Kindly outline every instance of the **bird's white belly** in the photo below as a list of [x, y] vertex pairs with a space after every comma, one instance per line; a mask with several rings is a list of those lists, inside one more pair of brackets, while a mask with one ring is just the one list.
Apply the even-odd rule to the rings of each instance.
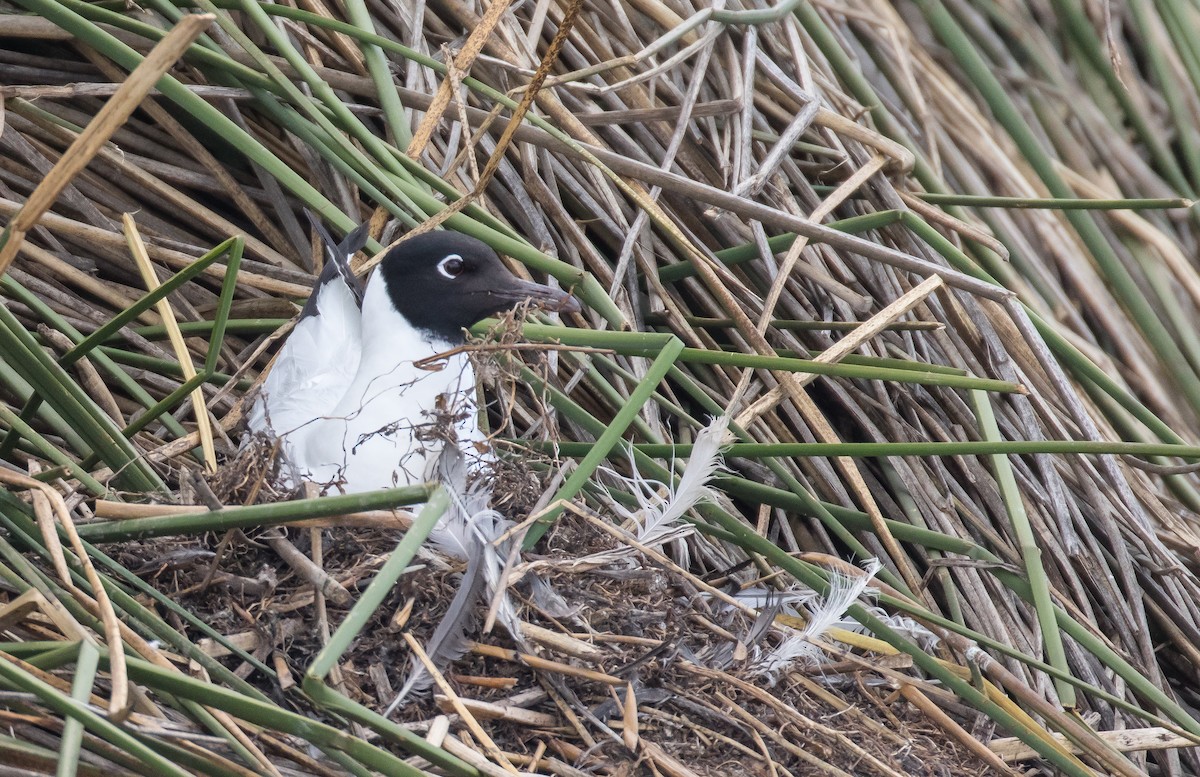
[[288, 435], [289, 456], [299, 475], [320, 485], [335, 485], [349, 493], [422, 483], [432, 475], [432, 464], [448, 440], [456, 440], [460, 447], [480, 439], [474, 398], [475, 380], [468, 358], [456, 354], [438, 372], [415, 367], [412, 362], [372, 364], [364, 363], [351, 387], [332, 411]]

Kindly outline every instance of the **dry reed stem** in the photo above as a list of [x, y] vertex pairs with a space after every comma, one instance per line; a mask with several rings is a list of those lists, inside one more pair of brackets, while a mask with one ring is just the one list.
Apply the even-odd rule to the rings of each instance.
[[[107, 706], [109, 715], [116, 721], [124, 720], [131, 708], [130, 686], [123, 650], [120, 623], [105, 589], [75, 529], [71, 515], [61, 495], [51, 487], [35, 479], [0, 468], [0, 482], [30, 490], [39, 528], [61, 584], [81, 603], [95, 611], [104, 625], [105, 639], [110, 655], [109, 673], [113, 691]], [[61, 543], [54, 528], [55, 520], [66, 535], [92, 591], [91, 597], [77, 587], [72, 578]]]
[[432, 663], [420, 644], [407, 630], [402, 634], [410, 649], [431, 676], [449, 704], [459, 716], [470, 732], [480, 741], [487, 756], [513, 775], [519, 772], [491, 739], [451, 687], [437, 667]]
[[[263, 538], [287, 565], [298, 575], [311, 584], [318, 594], [339, 607], [345, 607], [352, 602], [353, 598], [349, 591], [320, 566], [318, 561], [306, 557], [290, 542], [284, 537], [277, 534], [270, 534]], [[319, 530], [313, 529], [319, 534]], [[319, 548], [319, 544], [313, 548]]]
[[[165, 297], [155, 304], [165, 327], [185, 381], [193, 380], [198, 375], [169, 300]], [[130, 252], [136, 263], [148, 292], [154, 292], [160, 285], [158, 278], [132, 216], [127, 213], [121, 217]], [[215, 472], [217, 466], [214, 440], [206, 403], [202, 387], [196, 387], [191, 393], [197, 428], [203, 452], [205, 466], [209, 472]]]
[[[816, 356], [813, 361], [821, 363], [837, 363], [885, 330], [900, 317], [906, 314], [945, 284], [939, 276], [932, 276], [885, 307], [853, 331], [847, 334], [834, 345]], [[777, 385], [739, 414], [735, 423], [746, 428], [764, 414], [771, 411], [784, 397], [784, 391]], [[794, 379], [803, 387], [819, 377], [813, 374]]]
[[994, 751], [963, 728], [916, 687], [910, 684], [902, 684], [899, 692], [952, 737], [999, 773], [1011, 777], [1015, 777], [1015, 774]]
[[108, 140], [138, 107], [158, 81], [216, 18], [208, 14], [186, 15], [154, 48], [130, 75], [72, 144], [53, 169], [41, 182], [6, 228], [7, 237], [0, 249], [0, 274], [4, 273], [17, 255], [26, 234], [53, 205], [61, 192], [82, 171]]
[[[411, 527], [413, 516], [410, 511], [398, 510], [378, 510], [347, 513], [331, 518], [308, 519], [284, 523], [279, 525], [295, 528], [372, 528], [404, 531]], [[190, 505], [162, 505], [126, 503], [97, 499], [94, 504], [94, 515], [99, 520], [120, 520], [138, 518], [155, 518], [171, 516], [204, 514], [210, 510], [202, 506]]]
[[[452, 59], [454, 71], [465, 73], [470, 71], [472, 65], [482, 50], [486, 41], [510, 4], [508, 0], [496, 0], [489, 5], [477, 26], [473, 28], [463, 47]], [[418, 159], [428, 144], [433, 133], [450, 103], [458, 84], [455, 79], [448, 77], [443, 79], [412, 139], [405, 153], [413, 159]], [[504, 153], [502, 147], [498, 153]]]
[[[61, 231], [65, 234], [82, 241], [93, 241], [107, 248], [116, 247], [126, 248], [126, 241], [122, 234], [93, 226], [52, 213], [45, 213], [39, 220], [39, 226], [44, 226], [53, 231]], [[307, 297], [312, 285], [301, 284], [263, 275], [259, 273], [246, 270], [243, 266], [238, 273], [239, 284], [288, 297]], [[160, 261], [176, 269], [182, 269], [193, 263], [197, 257], [151, 243], [146, 246], [150, 258]], [[20, 211], [21, 204], [7, 198], [0, 197], [0, 215], [11, 215]], [[223, 280], [227, 271], [223, 264], [212, 264], [203, 271], [206, 275]], [[129, 305], [134, 300], [125, 300], [124, 304]], [[98, 290], [105, 291], [99, 285]]]
[[[1141, 729], [1099, 732], [1099, 736], [1103, 738], [1119, 751], [1125, 752], [1192, 747], [1196, 746], [1196, 742], [1189, 738], [1180, 736], [1172, 731], [1158, 727]], [[992, 752], [1004, 761], [1009, 763], [1032, 760], [1039, 757], [1034, 751], [1015, 737], [993, 739], [988, 745]], [[1052, 735], [1064, 746], [1079, 754], [1083, 753], [1060, 733]]]
[[477, 654], [502, 659], [507, 661], [524, 663], [535, 669], [604, 684], [616, 687], [623, 686], [626, 680], [605, 673], [543, 658], [535, 655], [479, 643], [474, 643], [470, 650]]
[[[456, 200], [412, 231], [390, 244], [381, 252], [355, 268], [356, 273], [364, 273], [380, 262], [387, 253], [406, 239], [435, 229], [479, 198], [497, 171], [504, 153], [512, 142], [526, 114], [535, 101], [549, 71], [556, 61], [582, 5], [583, 0], [570, 0], [563, 20], [543, 57], [520, 102], [513, 112], [471, 193]], [[507, 7], [507, 0], [496, 0], [489, 12], [498, 6]], [[484, 36], [477, 39], [481, 41], [488, 39]]]
[[[72, 365], [78, 376], [82, 387], [118, 426], [124, 427], [127, 423], [114, 397], [97, 369], [89, 358], [85, 357], [79, 359]], [[74, 344], [67, 336], [62, 333], [44, 326], [39, 328], [39, 333], [53, 346], [64, 354], [73, 348]]]

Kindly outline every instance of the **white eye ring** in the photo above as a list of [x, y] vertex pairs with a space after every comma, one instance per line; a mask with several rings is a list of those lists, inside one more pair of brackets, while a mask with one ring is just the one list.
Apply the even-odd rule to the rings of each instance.
[[448, 279], [453, 280], [457, 278], [462, 272], [465, 266], [461, 256], [457, 254], [451, 254], [441, 259], [437, 266], [439, 273]]

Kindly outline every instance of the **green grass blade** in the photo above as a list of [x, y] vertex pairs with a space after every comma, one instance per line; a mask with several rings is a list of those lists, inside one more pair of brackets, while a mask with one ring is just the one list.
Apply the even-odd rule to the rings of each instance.
[[[628, 400], [617, 413], [607, 427], [556, 493], [552, 502], [572, 499], [591, 478], [596, 468], [607, 458], [618, 443], [627, 429], [684, 349], [684, 342], [672, 337], [664, 346], [647, 370], [644, 378], [631, 393]], [[558, 507], [550, 510], [535, 523], [526, 535], [524, 543], [527, 549], [539, 540], [562, 512], [562, 508]]]
[[[86, 641], [80, 641], [74, 645], [76, 656], [75, 669], [72, 685], [71, 697], [78, 703], [85, 704], [89, 702], [99, 663], [99, 653], [94, 645]], [[74, 777], [77, 770], [84, 729], [82, 722], [76, 718], [70, 718], [65, 721], [60, 741], [59, 762], [55, 777]]]
[[77, 527], [80, 537], [91, 542], [108, 542], [211, 531], [218, 532], [236, 528], [263, 527], [294, 521], [375, 509], [388, 509], [426, 501], [430, 492], [430, 486], [421, 485], [407, 487], [294, 501], [236, 507], [196, 514], [122, 520], [93, 523]]

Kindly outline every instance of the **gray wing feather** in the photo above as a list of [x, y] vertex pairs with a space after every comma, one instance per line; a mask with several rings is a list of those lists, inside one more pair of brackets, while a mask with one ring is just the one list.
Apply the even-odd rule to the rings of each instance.
[[322, 240], [325, 257], [325, 262], [313, 290], [301, 313], [301, 319], [319, 314], [316, 301], [325, 285], [340, 278], [352, 292], [356, 300], [360, 305], [363, 298], [364, 284], [351, 270], [350, 261], [354, 255], [365, 246], [369, 236], [369, 223], [365, 222], [346, 235], [340, 243], [336, 242], [315, 214], [306, 209], [304, 212]]
[[[481, 598], [494, 587], [491, 578], [497, 578], [502, 562], [488, 546], [512, 524], [487, 507], [488, 491], [470, 488], [467, 483], [466, 465], [462, 452], [456, 445], [447, 444], [440, 453], [437, 464], [439, 480], [451, 495], [451, 505], [428, 540], [449, 556], [467, 559], [467, 567], [457, 592], [426, 646], [426, 651], [432, 664], [442, 670], [466, 654], [470, 643], [466, 632], [475, 620], [474, 611]], [[410, 662], [409, 672], [403, 687], [385, 712], [390, 715], [411, 693], [427, 691], [434, 679], [415, 657]]]

